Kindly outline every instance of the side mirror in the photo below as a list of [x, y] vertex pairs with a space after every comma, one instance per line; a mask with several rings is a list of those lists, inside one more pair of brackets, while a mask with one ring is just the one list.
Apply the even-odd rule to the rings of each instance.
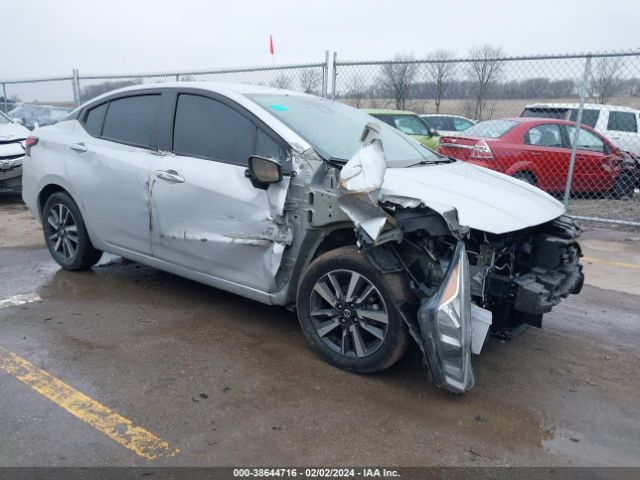
[[430, 127], [428, 131], [430, 136], [439, 136], [439, 135], [438, 131], [434, 128]]
[[248, 160], [249, 167], [245, 172], [245, 174], [251, 181], [254, 187], [264, 189], [268, 188], [269, 184], [279, 182], [282, 178], [282, 173], [281, 166], [278, 160], [265, 157], [252, 155]]
[[20, 125], [24, 125], [24, 120], [21, 118], [12, 118], [13, 122]]

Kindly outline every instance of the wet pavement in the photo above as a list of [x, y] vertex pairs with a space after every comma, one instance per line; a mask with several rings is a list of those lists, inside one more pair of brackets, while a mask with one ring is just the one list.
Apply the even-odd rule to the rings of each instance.
[[[321, 361], [308, 347], [298, 327], [295, 315], [281, 308], [266, 306], [110, 255], [90, 272], [73, 273], [60, 270], [43, 247], [40, 232], [22, 205], [0, 201], [0, 301], [17, 294], [37, 293], [41, 301], [0, 307], [0, 345], [146, 429], [180, 450], [177, 455], [156, 460], [153, 465], [492, 465], [640, 465], [640, 268], [640, 234], [594, 230], [585, 233], [587, 283], [581, 295], [569, 298], [545, 318], [543, 330], [531, 328], [507, 343], [491, 338], [474, 361], [476, 388], [463, 397], [455, 397], [430, 385], [415, 350], [387, 372], [362, 377], [339, 370]], [[0, 465], [145, 465], [147, 461], [73, 416], [14, 377], [0, 370]]]

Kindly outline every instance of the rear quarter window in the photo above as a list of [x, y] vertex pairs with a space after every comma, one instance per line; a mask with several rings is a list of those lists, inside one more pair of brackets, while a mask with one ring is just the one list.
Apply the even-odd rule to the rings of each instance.
[[104, 121], [105, 114], [107, 109], [108, 103], [103, 104], [93, 108], [88, 111], [85, 117], [84, 126], [87, 131], [91, 134], [95, 136], [100, 136], [102, 133], [102, 129]]

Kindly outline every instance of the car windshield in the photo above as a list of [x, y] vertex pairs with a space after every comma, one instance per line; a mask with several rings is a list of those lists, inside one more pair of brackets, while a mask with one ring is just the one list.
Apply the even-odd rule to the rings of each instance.
[[386, 124], [359, 110], [337, 102], [311, 96], [278, 94], [255, 94], [247, 96], [304, 139], [325, 159], [346, 162], [356, 153], [361, 146], [360, 138], [367, 123], [374, 122], [379, 125], [386, 158], [389, 167], [405, 167], [421, 162], [438, 161], [444, 158]]
[[476, 137], [491, 138], [499, 138], [517, 125], [518, 122], [511, 120], [487, 120], [472, 126], [464, 131], [465, 136], [467, 135]]
[[396, 128], [406, 134], [411, 135], [421, 135], [428, 136], [429, 132], [426, 123], [418, 117], [413, 115], [390, 115], [391, 118]]

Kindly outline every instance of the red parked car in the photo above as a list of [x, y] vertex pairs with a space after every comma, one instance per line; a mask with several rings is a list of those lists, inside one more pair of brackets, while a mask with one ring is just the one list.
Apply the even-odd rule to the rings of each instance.
[[[564, 192], [570, 161], [571, 148], [576, 126], [576, 122], [543, 118], [507, 118], [480, 122], [458, 135], [440, 137], [438, 152], [448, 157], [465, 161], [509, 175], [534, 185], [548, 192]], [[592, 128], [582, 124], [579, 134], [571, 192], [597, 193], [609, 192], [618, 197], [625, 197], [633, 194], [637, 176], [637, 168], [629, 155], [621, 150]]]

